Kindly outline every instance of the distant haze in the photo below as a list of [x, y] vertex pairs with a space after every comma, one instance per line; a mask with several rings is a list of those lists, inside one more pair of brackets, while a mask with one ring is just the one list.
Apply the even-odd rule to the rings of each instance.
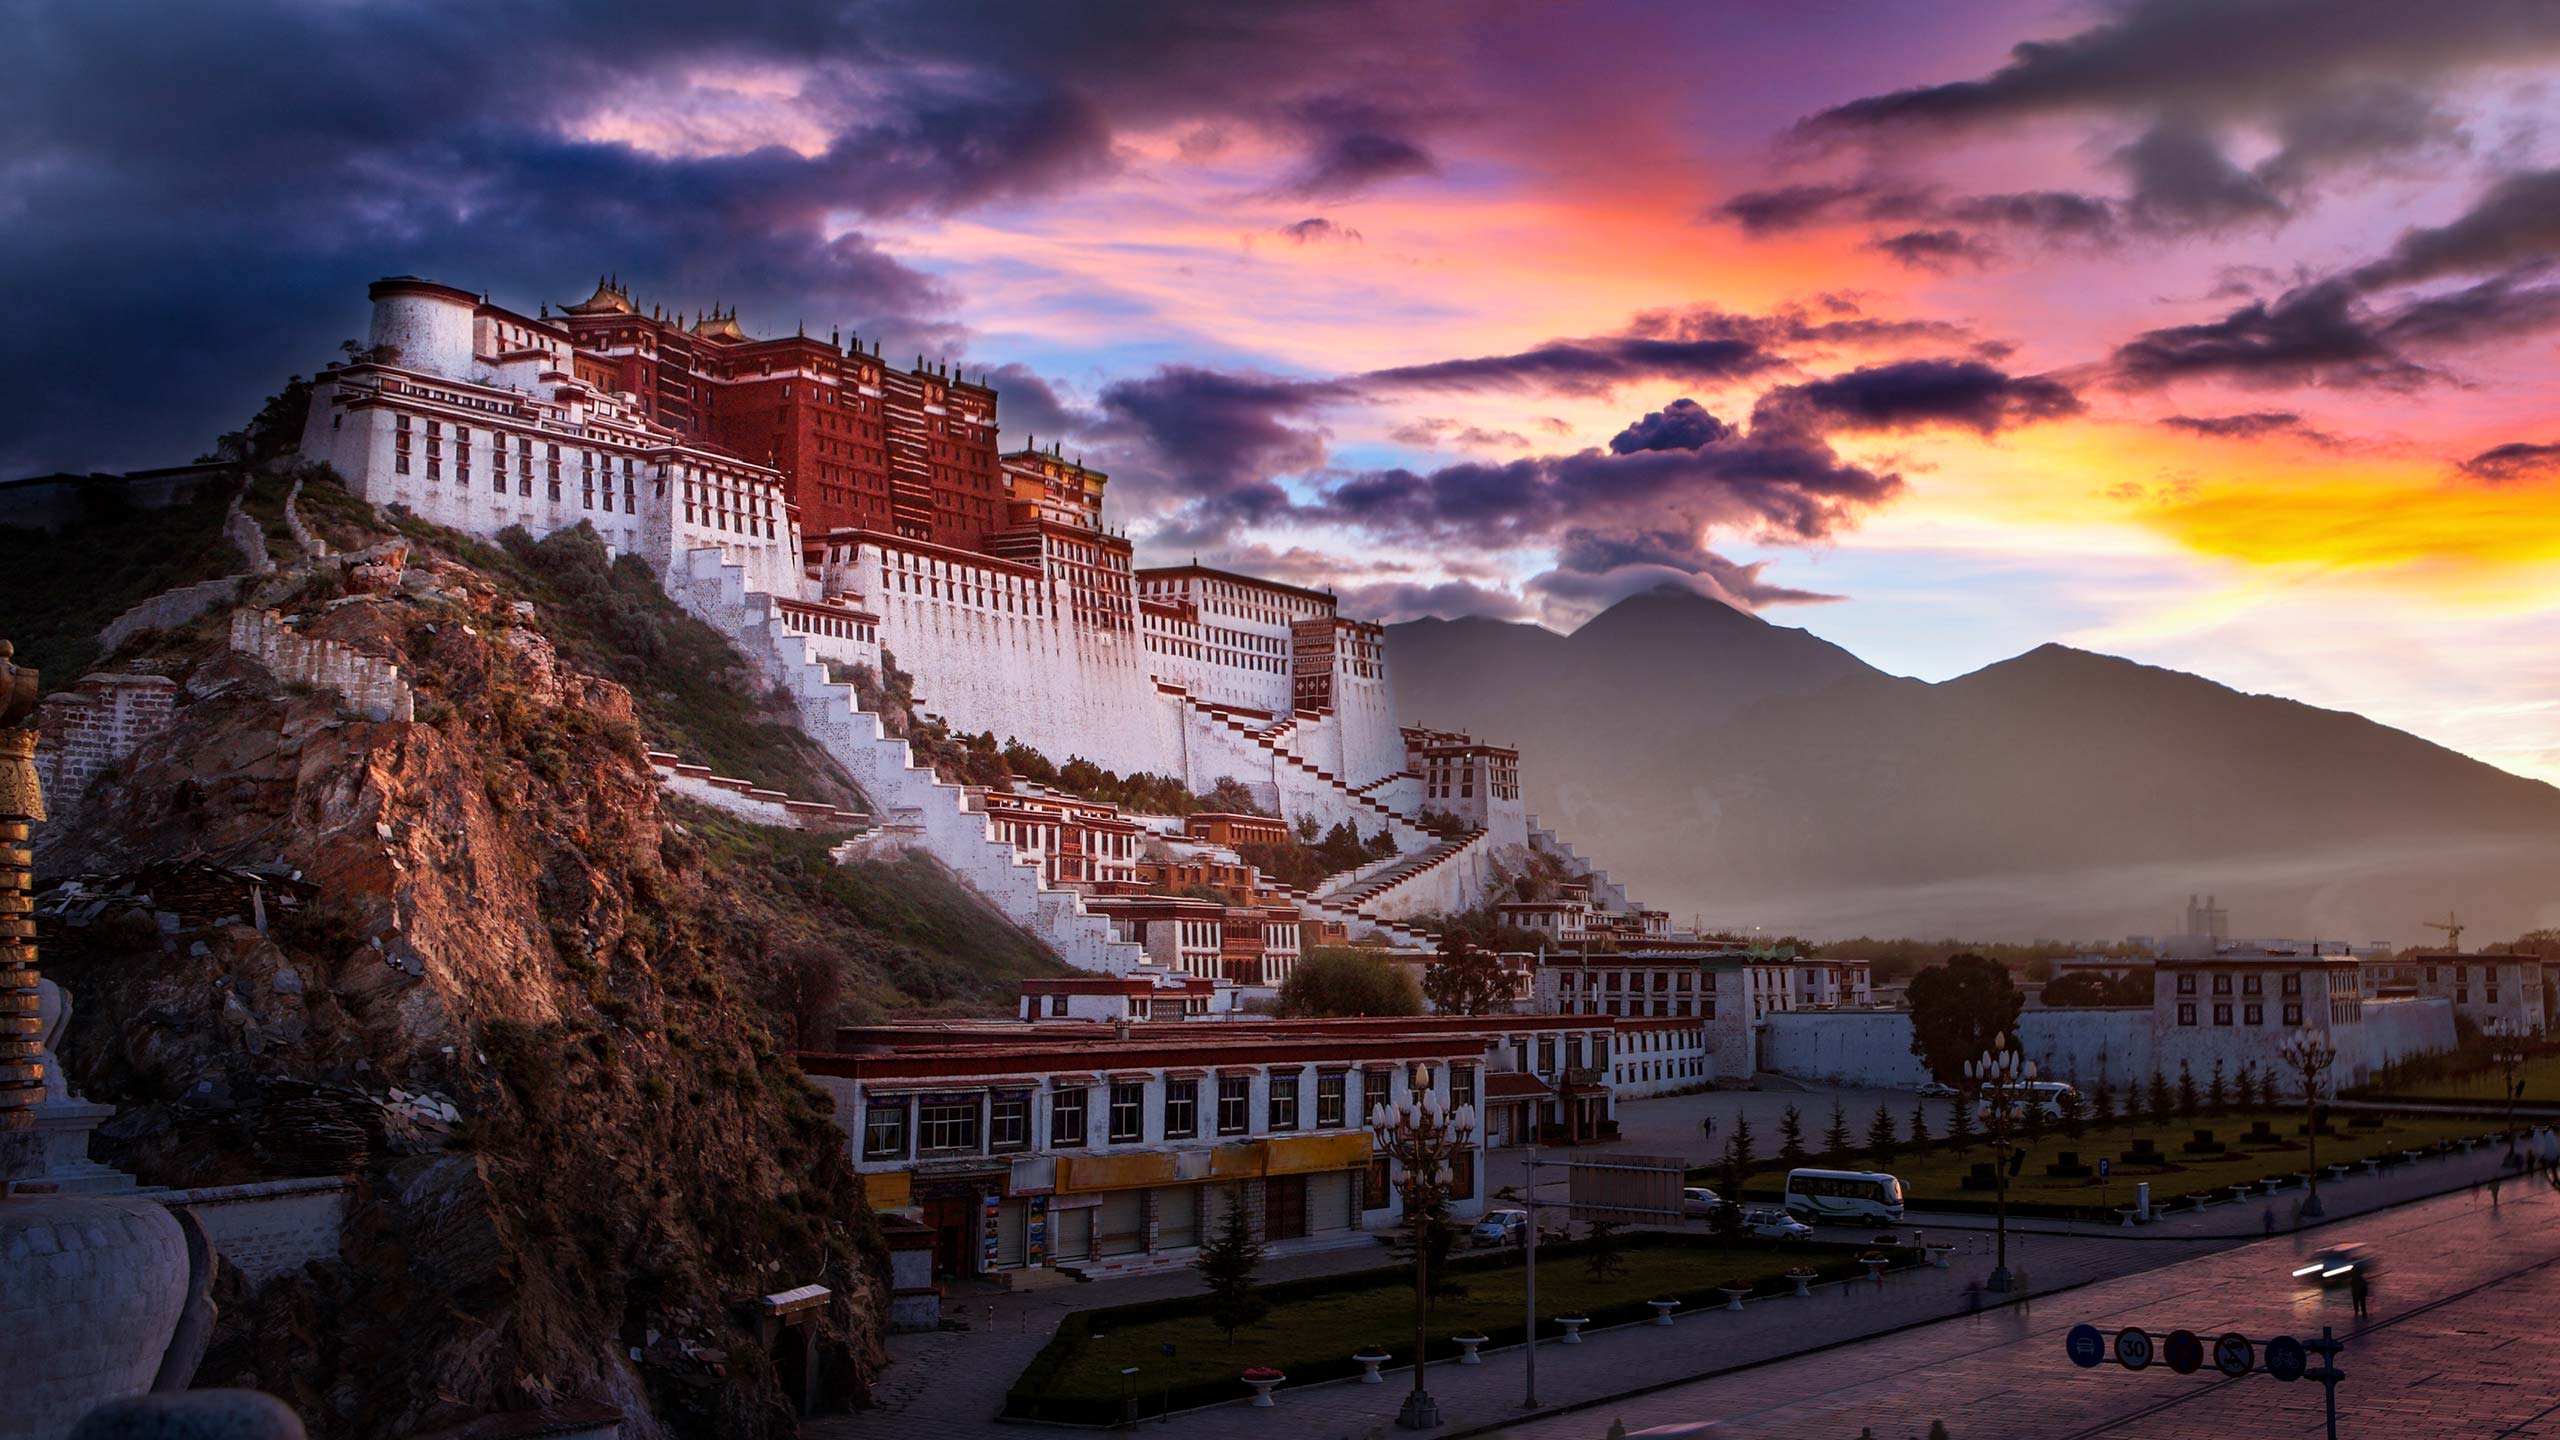
[[2472, 945], [2560, 922], [2560, 791], [2354, 715], [2231, 690], [2195, 676], [2052, 645], [1938, 684], [1885, 675], [1834, 644], [1690, 594], [1661, 591], [1626, 600], [1569, 636], [1497, 620], [1417, 621], [1390, 627], [1399, 702], [1407, 722], [1458, 727], [1520, 747], [1530, 809], [1674, 919], [1806, 934], [2101, 939], [2176, 930], [2189, 892], [2214, 892], [2230, 910], [2233, 933], [2412, 944], [2442, 940], [2419, 922], [2459, 909]]

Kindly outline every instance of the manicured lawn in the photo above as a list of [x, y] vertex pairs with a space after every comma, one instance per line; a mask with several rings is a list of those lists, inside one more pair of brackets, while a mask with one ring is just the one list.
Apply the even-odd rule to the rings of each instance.
[[[2011, 1204], [2099, 1208], [2130, 1203], [2135, 1183], [2149, 1181], [2155, 1206], [2187, 1195], [2301, 1170], [2306, 1161], [2301, 1109], [2289, 1108], [2202, 1115], [2161, 1127], [2147, 1121], [2088, 1127], [2077, 1141], [2066, 1137], [2058, 1124], [2027, 1149], [2028, 1159], [2008, 1190]], [[2495, 1127], [2487, 1118], [2386, 1114], [2379, 1129], [2351, 1127], [2349, 1111], [2332, 1112], [2332, 1134], [2321, 1137], [2318, 1149], [2322, 1166], [2431, 1146], [2440, 1139], [2479, 1135]], [[1959, 1183], [1975, 1163], [1993, 1160], [1993, 1151], [1979, 1140], [1964, 1154], [1937, 1145], [1881, 1165], [1866, 1156], [1842, 1163], [1844, 1168], [1884, 1169], [1900, 1176], [1913, 1209], [1949, 1202], [1990, 1204], [1994, 1191], [1964, 1189]], [[2053, 1177], [2045, 1169], [2066, 1151], [2077, 1152], [2079, 1163], [2092, 1167], [2101, 1156], [2113, 1162], [2111, 1179]], [[1774, 1198], [1784, 1181], [1784, 1168], [1757, 1169], [1747, 1190]], [[2182, 1148], [2198, 1129], [2210, 1130], [2228, 1149], [2222, 1154], [2189, 1153]], [[2138, 1138], [2149, 1138], [2164, 1159], [2160, 1165], [2140, 1166], [2124, 1160]], [[2246, 1137], [2255, 1121], [2265, 1120], [2277, 1143], [2251, 1143]]]
[[[1360, 1273], [1326, 1294], [1291, 1294], [1320, 1285], [1301, 1281], [1274, 1288], [1272, 1311], [1262, 1323], [1240, 1330], [1232, 1343], [1200, 1313], [1154, 1313], [1185, 1308], [1171, 1304], [1133, 1306], [1125, 1324], [1104, 1310], [1067, 1317], [1051, 1349], [1066, 1352], [1041, 1381], [1037, 1362], [1023, 1380], [1047, 1400], [1116, 1399], [1122, 1394], [1122, 1366], [1141, 1367], [1135, 1383], [1151, 1412], [1166, 1386], [1231, 1386], [1238, 1396], [1246, 1392], [1236, 1378], [1249, 1366], [1274, 1366], [1298, 1380], [1321, 1365], [1339, 1370], [1349, 1355], [1373, 1344], [1409, 1363], [1414, 1333], [1412, 1271], [1401, 1266]], [[1785, 1289], [1782, 1272], [1797, 1262], [1816, 1264], [1835, 1274], [1859, 1274], [1856, 1257], [1864, 1246], [1682, 1243], [1675, 1237], [1629, 1235], [1622, 1240], [1622, 1269], [1607, 1280], [1592, 1277], [1585, 1256], [1542, 1253], [1538, 1281], [1541, 1321], [1562, 1315], [1592, 1315], [1659, 1296], [1689, 1293], [1691, 1308], [1723, 1303], [1713, 1287], [1737, 1277], [1762, 1281], [1765, 1290]], [[1471, 1331], [1517, 1339], [1524, 1322], [1524, 1268], [1516, 1263], [1456, 1269], [1467, 1294], [1434, 1299], [1430, 1324], [1436, 1354], [1445, 1337]]]
[[[2502, 1104], [2505, 1073], [2492, 1067], [2461, 1075], [2394, 1082], [2368, 1087], [2359, 1093], [2378, 1100], [2463, 1100]], [[2526, 1106], [2549, 1106], [2560, 1101], [2560, 1053], [2540, 1055], [2527, 1061], [2518, 1075], [2526, 1087], [2520, 1103]]]

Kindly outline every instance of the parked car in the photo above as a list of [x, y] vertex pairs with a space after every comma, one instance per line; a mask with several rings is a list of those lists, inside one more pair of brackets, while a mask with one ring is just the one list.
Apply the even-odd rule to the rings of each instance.
[[1953, 1099], [1961, 1097], [1957, 1087], [1933, 1080], [1919, 1087], [1917, 1093], [1920, 1097], [1930, 1099]]
[[1479, 1247], [1525, 1244], [1529, 1219], [1526, 1211], [1518, 1209], [1499, 1209], [1487, 1213], [1470, 1231], [1472, 1244]]
[[1726, 1203], [1710, 1188], [1698, 1186], [1684, 1188], [1683, 1210], [1688, 1218], [1708, 1218]]
[[1794, 1218], [1781, 1208], [1752, 1208], [1743, 1212], [1743, 1226], [1746, 1232], [1756, 1237], [1786, 1241], [1806, 1239], [1813, 1234], [1812, 1227]]

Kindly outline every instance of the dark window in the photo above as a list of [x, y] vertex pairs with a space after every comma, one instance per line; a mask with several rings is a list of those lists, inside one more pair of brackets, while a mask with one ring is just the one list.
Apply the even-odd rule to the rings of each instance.
[[2282, 994], [2289, 996], [2299, 996], [2302, 992], [2302, 977], [2298, 972], [2283, 976]]
[[1144, 1139], [1143, 1110], [1144, 1084], [1122, 1082], [1113, 1084], [1110, 1091], [1109, 1138], [1112, 1143], [1134, 1143]]
[[2192, 995], [2196, 993], [2196, 978], [2192, 973], [2180, 974], [2177, 978], [2176, 993], [2180, 995]]
[[2178, 1005], [2178, 1023], [2183, 1026], [2194, 1026], [2197, 1022], [2197, 1008], [2193, 1002], [2183, 1002]]
[[1086, 1142], [1088, 1097], [1085, 1088], [1055, 1090], [1052, 1099], [1052, 1146], [1056, 1148], [1082, 1147]]
[[2232, 993], [2232, 977], [2228, 974], [2215, 974], [2213, 978], [2213, 993], [2217, 995], [2228, 995]]
[[1240, 1076], [1219, 1078], [1217, 1128], [1220, 1135], [1244, 1134], [1249, 1130], [1249, 1078]]
[[1541, 1037], [1538, 1041], [1538, 1056], [1537, 1071], [1542, 1074], [1552, 1073], [1555, 1067], [1555, 1040], [1551, 1037]]
[[2233, 1006], [2228, 1003], [2216, 1003], [2213, 1008], [2214, 1012], [2214, 1023], [2219, 1026], [2230, 1026], [2233, 1022]]
[[1197, 1135], [1197, 1118], [1198, 1081], [1189, 1079], [1166, 1081], [1163, 1133], [1166, 1139], [1191, 1138]]
[[2287, 1026], [2297, 1026], [2301, 1024], [2303, 1019], [2303, 1007], [2298, 1003], [2288, 1003], [2283, 1008], [2283, 1014], [2282, 1023]]
[[979, 1148], [981, 1105], [975, 1096], [964, 1101], [926, 1102], [919, 1107], [918, 1126], [919, 1154], [976, 1153]]
[[1451, 1073], [1451, 1100], [1453, 1108], [1458, 1105], [1473, 1105], [1476, 1101], [1476, 1069], [1471, 1066], [1454, 1066]]
[[1347, 1121], [1347, 1074], [1340, 1072], [1329, 1072], [1318, 1075], [1317, 1108], [1316, 1124], [1320, 1128], [1343, 1127]]
[[900, 1101], [871, 1104], [867, 1109], [862, 1157], [868, 1160], [904, 1159], [907, 1154], [908, 1103]]
[[1030, 1144], [1030, 1096], [1026, 1094], [996, 1096], [991, 1104], [989, 1123], [989, 1149], [1000, 1152], [1028, 1150]]
[[2262, 976], [2251, 974], [2243, 978], [2242, 994], [2251, 995], [2257, 995], [2262, 993]]
[[1049, 1005], [1050, 1009], [1049, 1013], [1053, 1016], [1063, 1016], [1068, 1015], [1069, 997], [1063, 994], [1057, 994], [1050, 997]]
[[2263, 1005], [2258, 1003], [2251, 1003], [2244, 1006], [2244, 1022], [2249, 1025], [2256, 1026], [2263, 1024]]
[[1270, 1077], [1268, 1091], [1268, 1129], [1276, 1131], [1295, 1130], [1298, 1126], [1298, 1107], [1300, 1078], [1296, 1075], [1275, 1075]]

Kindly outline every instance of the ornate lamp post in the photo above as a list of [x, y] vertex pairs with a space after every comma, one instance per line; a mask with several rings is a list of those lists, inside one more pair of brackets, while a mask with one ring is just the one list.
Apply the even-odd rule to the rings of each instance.
[[2006, 1261], [2006, 1194], [2013, 1132], [2017, 1125], [2020, 1088], [2036, 1078], [2036, 1066], [2010, 1047], [2006, 1035], [1996, 1035], [1991, 1050], [1964, 1065], [1967, 1093], [1959, 1104], [1982, 1103], [1984, 1132], [1995, 1153], [1997, 1257], [1987, 1288], [1996, 1293], [2007, 1293], [2014, 1279]]
[[2303, 1092], [2306, 1115], [2308, 1193], [2300, 1213], [2304, 1218], [2320, 1218], [2326, 1214], [2319, 1198], [2318, 1181], [2317, 1140], [2320, 1127], [2319, 1102], [2323, 1074], [2336, 1062], [2336, 1046], [2326, 1032], [2307, 1025], [2283, 1042], [2278, 1053], [2282, 1063], [2295, 1072]]
[[2487, 1033], [2492, 1045], [2491, 1058], [2501, 1071], [2508, 1148], [2506, 1164], [2510, 1168], [2520, 1168], [2519, 1144], [2515, 1123], [2515, 1106], [2522, 1088], [2519, 1075], [2527, 1059], [2527, 1036], [2513, 1021], [2501, 1019], [2490, 1026]]
[[1425, 1069], [1420, 1093], [1374, 1105], [1368, 1117], [1378, 1152], [1388, 1157], [1401, 1173], [1398, 1183], [1406, 1218], [1412, 1226], [1415, 1258], [1416, 1340], [1413, 1387], [1399, 1414], [1398, 1425], [1415, 1430], [1434, 1428], [1442, 1423], [1438, 1405], [1425, 1388], [1425, 1352], [1428, 1336], [1428, 1239], [1464, 1154], [1475, 1133], [1477, 1118], [1473, 1104], [1450, 1108], [1431, 1085], [1431, 1073]]

